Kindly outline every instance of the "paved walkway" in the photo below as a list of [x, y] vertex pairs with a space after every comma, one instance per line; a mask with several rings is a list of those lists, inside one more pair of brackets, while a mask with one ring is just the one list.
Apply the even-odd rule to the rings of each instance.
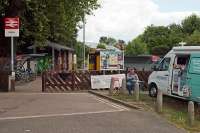
[[185, 130], [178, 129], [164, 120], [158, 116], [154, 114], [149, 113], [140, 111], [127, 109], [127, 108], [110, 102], [87, 93], [79, 93], [57, 94], [24, 93], [0, 93], [0, 133], [66, 133], [170, 133], [185, 133]]
[[24, 83], [17, 83], [15, 88], [15, 92], [31, 93], [41, 93], [42, 91], [42, 81], [41, 77], [38, 76], [36, 79], [36, 80], [30, 82]]

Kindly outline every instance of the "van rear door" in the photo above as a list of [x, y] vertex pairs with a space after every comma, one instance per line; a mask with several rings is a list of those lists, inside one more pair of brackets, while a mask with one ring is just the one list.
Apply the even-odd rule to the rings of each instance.
[[188, 74], [187, 78], [189, 87], [191, 90], [191, 96], [190, 98], [195, 101], [198, 102], [200, 102], [200, 54], [192, 54], [190, 60], [190, 62]]

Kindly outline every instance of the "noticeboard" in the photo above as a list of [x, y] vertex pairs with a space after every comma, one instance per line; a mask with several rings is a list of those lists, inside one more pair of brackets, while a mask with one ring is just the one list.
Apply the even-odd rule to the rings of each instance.
[[110, 50], [103, 50], [105, 51], [100, 51], [100, 70], [123, 70], [124, 68], [124, 52], [120, 51]]

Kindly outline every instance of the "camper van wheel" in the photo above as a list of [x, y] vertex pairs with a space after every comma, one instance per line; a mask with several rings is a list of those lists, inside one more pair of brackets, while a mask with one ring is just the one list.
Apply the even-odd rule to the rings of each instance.
[[157, 95], [157, 86], [153, 84], [152, 83], [149, 87], [149, 96], [152, 97], [156, 97]]

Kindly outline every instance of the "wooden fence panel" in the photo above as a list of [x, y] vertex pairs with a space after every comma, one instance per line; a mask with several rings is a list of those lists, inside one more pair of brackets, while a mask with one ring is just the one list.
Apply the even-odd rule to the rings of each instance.
[[[44, 72], [42, 75], [42, 91], [45, 92], [65, 92], [74, 91], [87, 90], [91, 89], [91, 75], [98, 75], [102, 74], [102, 72], [92, 71], [80, 71], [76, 72], [62, 73], [52, 71], [50, 72]], [[137, 71], [138, 76], [141, 81], [144, 81], [144, 87], [147, 88], [148, 84], [148, 78], [151, 73], [152, 72]], [[107, 73], [105, 74], [111, 74], [113, 73], [111, 72]], [[112, 74], [116, 74], [116, 72], [115, 72]], [[126, 72], [121, 72], [124, 73]]]
[[66, 73], [48, 72], [44, 72], [42, 75], [42, 91], [45, 92], [65, 92], [72, 91], [89, 90], [91, 88], [90, 85], [90, 75], [87, 73], [83, 72], [79, 72], [75, 73], [76, 72]]

